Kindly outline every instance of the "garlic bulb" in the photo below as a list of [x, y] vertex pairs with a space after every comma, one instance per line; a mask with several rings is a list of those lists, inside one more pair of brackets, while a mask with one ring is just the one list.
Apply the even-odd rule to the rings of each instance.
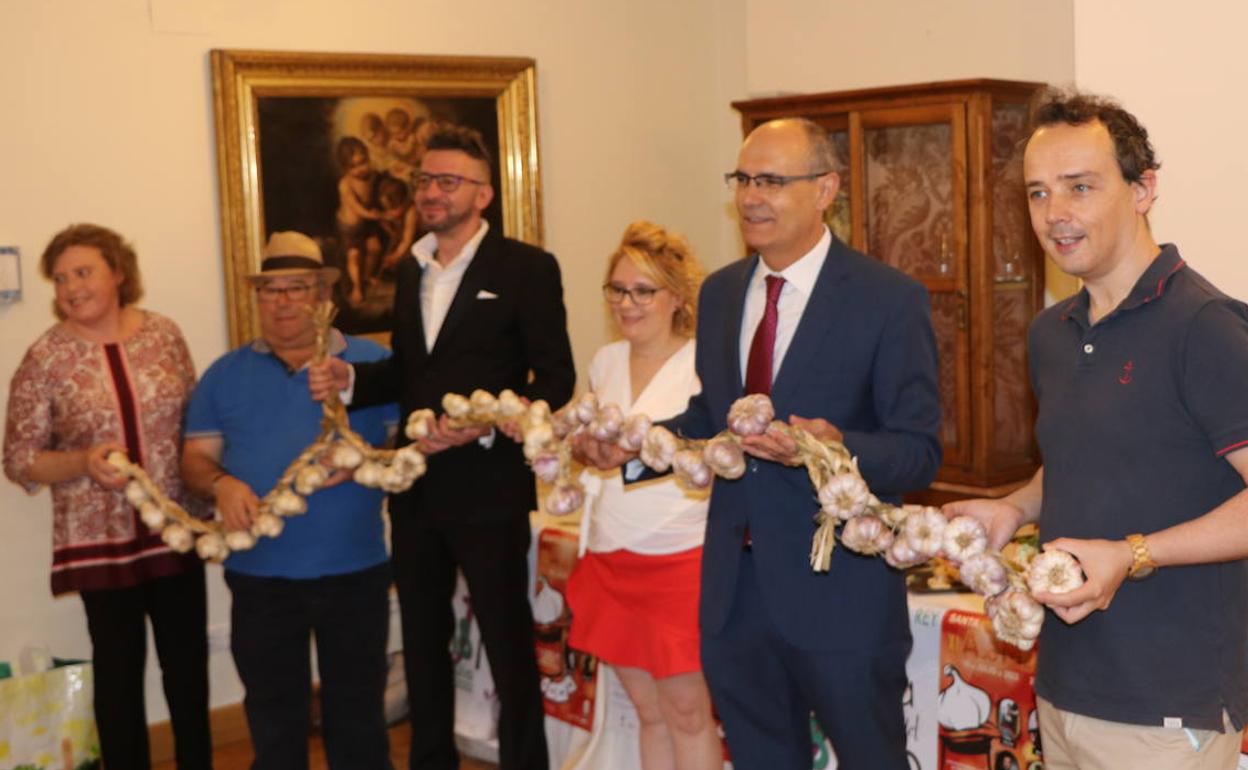
[[328, 480], [329, 474], [325, 467], [315, 463], [306, 465], [297, 471], [294, 482], [294, 488], [300, 494], [306, 496], [310, 495], [320, 488]]
[[959, 563], [973, 556], [984, 552], [987, 548], [987, 533], [985, 527], [975, 518], [963, 515], [948, 521], [945, 526], [942, 538], [942, 550], [945, 557], [955, 563]]
[[539, 454], [547, 450], [555, 441], [555, 432], [551, 423], [541, 422], [543, 423], [530, 424], [524, 434], [523, 452], [526, 458], [531, 460]]
[[497, 415], [498, 403], [494, 395], [482, 389], [477, 389], [472, 392], [469, 399], [470, 405], [470, 412], [474, 420], [484, 422], [489, 422]]
[[640, 450], [647, 434], [652, 425], [650, 417], [640, 412], [627, 417], [622, 427], [617, 443], [624, 451], [635, 452]]
[[426, 457], [413, 445], [406, 445], [396, 451], [391, 462], [393, 467], [397, 468], [408, 478], [409, 483], [423, 476], [427, 469]]
[[405, 428], [405, 435], [410, 439], [414, 441], [428, 436], [430, 431], [430, 427], [437, 418], [432, 409], [419, 409], [412, 412], [408, 417]]
[[142, 503], [139, 507], [139, 511], [140, 517], [144, 524], [152, 531], [158, 531], [165, 525], [166, 517], [160, 505], [153, 501], [147, 500]]
[[865, 512], [870, 493], [866, 482], [854, 473], [841, 473], [833, 476], [818, 490], [817, 494], [822, 510], [829, 515], [846, 521]]
[[255, 536], [249, 530], [236, 530], [225, 533], [225, 546], [231, 551], [242, 551], [249, 550], [255, 546], [256, 542]]
[[892, 543], [884, 555], [885, 561], [891, 566], [898, 569], [904, 569], [921, 563], [927, 560], [927, 557], [913, 550], [904, 536], [895, 536]]
[[744, 452], [741, 446], [730, 438], [723, 436], [712, 439], [705, 444], [702, 453], [702, 459], [706, 466], [716, 475], [730, 480], [739, 478], [744, 475], [746, 468], [746, 462]]
[[545, 501], [545, 508], [548, 513], [554, 516], [561, 516], [571, 514], [581, 507], [584, 501], [584, 490], [580, 485], [573, 482], [558, 484], [552, 489]]
[[849, 519], [842, 528], [840, 538], [843, 545], [853, 551], [868, 556], [886, 552], [892, 546], [894, 539], [893, 531], [879, 517], [872, 515], [861, 515]]
[[561, 593], [549, 585], [549, 581], [544, 576], [537, 576], [536, 581], [536, 591], [534, 597], [530, 600], [533, 619], [536, 624], [549, 625], [557, 622], [564, 616], [565, 600]]
[[459, 394], [449, 393], [444, 395], [441, 403], [444, 411], [451, 419], [461, 420], [467, 418], [471, 411], [471, 404], [469, 399]]
[[940, 725], [948, 730], [963, 731], [977, 728], [987, 723], [992, 715], [992, 701], [989, 693], [964, 681], [959, 672], [952, 664], [946, 664], [943, 669], [943, 674], [951, 677], [952, 683], [939, 692], [937, 707], [937, 718]]
[[1004, 566], [996, 555], [986, 552], [982, 552], [971, 556], [962, 562], [959, 569], [961, 581], [976, 593], [986, 597], [992, 597], [998, 595], [1008, 587], [1008, 575]]
[[122, 472], [128, 472], [131, 465], [128, 458], [124, 453], [117, 451], [111, 451], [106, 457], [106, 462]]
[[[270, 505], [274, 513], [283, 516], [299, 515], [307, 512], [307, 504], [304, 498], [290, 489], [284, 489], [271, 497]], [[357, 468], [356, 475], [360, 472]]]
[[594, 439], [604, 442], [615, 442], [618, 438], [624, 422], [624, 417], [620, 408], [614, 404], [607, 404], [600, 408], [594, 418], [587, 426], [587, 430]]
[[702, 453], [692, 449], [684, 449], [676, 452], [672, 459], [671, 466], [678, 479], [690, 488], [697, 489], [703, 489], [710, 486], [713, 479], [713, 474], [702, 458]]
[[497, 413], [499, 417], [505, 420], [515, 420], [525, 415], [529, 408], [521, 398], [512, 389], [505, 389], [499, 393], [497, 401]]
[[392, 466], [386, 468], [382, 471], [379, 483], [381, 489], [388, 493], [394, 494], [406, 491], [411, 485], [414, 479], [407, 474], [402, 467]]
[[178, 524], [170, 524], [164, 528], [161, 534], [162, 540], [173, 550], [179, 553], [185, 553], [190, 551], [194, 545], [195, 538], [189, 529], [182, 525]]
[[549, 422], [552, 416], [552, 412], [549, 403], [543, 399], [539, 399], [530, 403], [527, 408], [527, 419], [531, 422], [535, 423], [542, 422]]
[[593, 392], [586, 392], [579, 397], [573, 404], [573, 412], [577, 420], [580, 424], [587, 425], [593, 421], [598, 411], [598, 404], [596, 396]]
[[1026, 592], [1015, 589], [1010, 589], [1005, 592], [987, 601], [985, 607], [988, 615], [992, 621], [994, 632], [999, 639], [1015, 646], [1024, 651], [1031, 649], [1039, 635], [1044, 619], [1044, 608]]
[[284, 528], [284, 520], [274, 513], [260, 512], [253, 520], [251, 531], [256, 537], [267, 537], [274, 538], [281, 534]]
[[142, 483], [137, 480], [132, 480], [125, 485], [124, 494], [128, 502], [135, 507], [141, 507], [143, 503], [149, 500], [149, 496]]
[[876, 512], [891, 528], [898, 529], [902, 526], [909, 512], [904, 507], [882, 504], [873, 493], [868, 496], [867, 508]]
[[330, 464], [334, 467], [340, 469], [353, 469], [363, 462], [363, 454], [356, 447], [344, 442], [340, 442], [335, 444], [330, 455]]
[[902, 531], [911, 549], [928, 559], [939, 555], [943, 546], [943, 532], [947, 521], [938, 509], [930, 507], [908, 506], [908, 513]]
[[759, 435], [765, 432], [775, 416], [774, 407], [769, 397], [763, 394], [752, 394], [739, 399], [732, 404], [727, 419], [727, 427], [734, 433], [741, 436]]
[[558, 455], [553, 452], [541, 452], [534, 457], [531, 461], [531, 467], [536, 477], [546, 483], [553, 483], [557, 480], [560, 470], [560, 464]]
[[195, 543], [195, 550], [201, 559], [220, 562], [228, 556], [229, 550], [223, 537], [216, 533], [207, 533], [200, 536]]
[[354, 479], [360, 485], [372, 488], [376, 488], [380, 486], [385, 467], [373, 461], [366, 461], [355, 470]]
[[677, 437], [667, 429], [658, 425], [653, 425], [647, 433], [640, 451], [640, 458], [645, 465], [660, 473], [666, 472], [670, 467], [679, 445]]
[[1073, 555], [1065, 551], [1054, 549], [1049, 549], [1042, 552], [1033, 559], [1027, 573], [1027, 583], [1032, 593], [1044, 593], [1061, 594], [1074, 590], [1085, 582], [1080, 566]]
[[577, 416], [574, 406], [570, 404], [551, 415], [550, 424], [554, 435], [557, 439], [561, 440], [574, 433], [582, 426]]

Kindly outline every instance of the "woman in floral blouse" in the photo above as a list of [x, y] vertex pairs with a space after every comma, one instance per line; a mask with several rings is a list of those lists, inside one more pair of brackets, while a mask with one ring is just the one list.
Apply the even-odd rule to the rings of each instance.
[[172, 498], [188, 505], [179, 474], [182, 415], [195, 381], [193, 366], [180, 330], [169, 319], [133, 306], [143, 293], [134, 250], [116, 233], [98, 225], [80, 224], [56, 234], [41, 257], [40, 271], [55, 284], [54, 310], [60, 321], [40, 336], [28, 350], [11, 383], [3, 454], [4, 474], [32, 494], [45, 484], [51, 488], [53, 547], [51, 586], [54, 595], [78, 591], [84, 604], [93, 651], [95, 712], [104, 767], [121, 770], [150, 768], [144, 697], [147, 617], [151, 620], [181, 770], [211, 768], [208, 700], [206, 598], [203, 566], [195, 556], [176, 554], [144, 526], [123, 493], [125, 479], [105, 460], [111, 451], [125, 452]]

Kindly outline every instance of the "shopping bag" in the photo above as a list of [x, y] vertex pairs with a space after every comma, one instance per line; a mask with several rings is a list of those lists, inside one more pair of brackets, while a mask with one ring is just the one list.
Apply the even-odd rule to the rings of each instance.
[[23, 676], [0, 680], [0, 770], [97, 770], [100, 766], [99, 742], [94, 720], [92, 667], [89, 663], [81, 663]]

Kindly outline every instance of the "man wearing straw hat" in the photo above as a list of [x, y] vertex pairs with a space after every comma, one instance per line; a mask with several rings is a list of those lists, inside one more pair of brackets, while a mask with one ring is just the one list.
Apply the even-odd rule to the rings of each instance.
[[[287, 518], [283, 533], [276, 538], [261, 538], [253, 549], [233, 553], [225, 562], [225, 578], [232, 594], [231, 649], [246, 692], [244, 703], [256, 757], [254, 770], [306, 766], [310, 725], [310, 639], [316, 640], [326, 756], [330, 767], [342, 770], [383, 770], [391, 767], [383, 709], [389, 605], [390, 572], [383, 537], [382, 492], [359, 486], [343, 472], [307, 499], [307, 514]], [[261, 497], [320, 433], [321, 407], [307, 399], [307, 366], [315, 354], [317, 331], [311, 310], [326, 299], [340, 271], [324, 266], [319, 245], [301, 232], [275, 232], [265, 247], [260, 271], [247, 277], [255, 290], [261, 328], [260, 338], [221, 357], [207, 370], [197, 386], [188, 409], [182, 472], [191, 489], [214, 500], [228, 529], [250, 529]], [[351, 428], [374, 445], [384, 442], [397, 415], [392, 404], [351, 412]], [[351, 362], [377, 361], [388, 355], [380, 345], [331, 331], [329, 354]]]

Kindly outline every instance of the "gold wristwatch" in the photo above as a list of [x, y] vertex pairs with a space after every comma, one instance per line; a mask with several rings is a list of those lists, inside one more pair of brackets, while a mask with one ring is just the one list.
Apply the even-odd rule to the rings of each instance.
[[1131, 549], [1133, 557], [1133, 562], [1127, 574], [1128, 579], [1140, 580], [1148, 577], [1154, 573], [1158, 566], [1153, 560], [1147, 546], [1144, 534], [1131, 534], [1125, 538]]

